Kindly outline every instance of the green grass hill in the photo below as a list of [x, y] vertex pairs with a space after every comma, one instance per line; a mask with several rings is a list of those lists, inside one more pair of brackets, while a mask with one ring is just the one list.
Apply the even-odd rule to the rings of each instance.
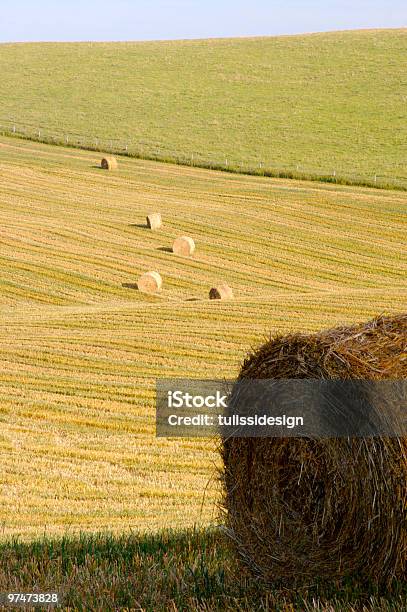
[[29, 136], [87, 146], [128, 151], [143, 156], [239, 170], [246, 169], [258, 172], [290, 172], [302, 177], [324, 175], [334, 180], [407, 187], [407, 79], [405, 67], [407, 52], [407, 30], [377, 30], [373, 31], [352, 31], [284, 37], [129, 43], [70, 43], [0, 44], [0, 129], [20, 131]]

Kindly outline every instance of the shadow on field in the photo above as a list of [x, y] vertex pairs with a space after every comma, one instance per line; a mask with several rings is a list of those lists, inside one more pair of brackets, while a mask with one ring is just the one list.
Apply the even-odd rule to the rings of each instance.
[[129, 224], [128, 227], [139, 228], [145, 229], [149, 229], [146, 223], [138, 223], [136, 224]]
[[235, 556], [225, 535], [217, 529], [183, 531], [168, 530], [153, 534], [134, 534], [114, 535], [106, 533], [40, 539], [31, 543], [23, 543], [15, 539], [0, 544], [0, 592], [9, 592], [11, 584], [14, 592], [24, 592], [29, 588], [41, 592], [60, 592], [63, 608], [108, 611], [129, 608], [144, 610], [250, 611], [255, 610], [328, 610], [335, 612], [398, 610], [402, 610], [407, 587], [399, 585], [391, 593], [382, 593], [348, 584], [342, 586], [330, 584], [323, 588], [315, 586], [301, 593], [290, 590], [288, 585], [271, 590], [261, 586], [258, 581], [248, 578], [236, 562]]
[[125, 288], [133, 289], [134, 290], [138, 290], [138, 284], [136, 283], [132, 283], [126, 282], [128, 283], [122, 283], [122, 287]]
[[161, 247], [159, 247], [156, 249], [162, 252], [165, 252], [172, 253], [173, 251], [171, 247], [167, 247], [163, 246]]

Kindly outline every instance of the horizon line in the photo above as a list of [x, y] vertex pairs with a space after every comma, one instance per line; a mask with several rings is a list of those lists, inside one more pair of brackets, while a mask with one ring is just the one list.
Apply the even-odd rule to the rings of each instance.
[[102, 44], [107, 43], [116, 44], [120, 43], [125, 44], [169, 42], [194, 42], [226, 40], [246, 40], [295, 37], [308, 36], [314, 36], [324, 34], [359, 32], [365, 33], [370, 32], [398, 31], [407, 30], [407, 25], [403, 26], [385, 27], [340, 28], [331, 30], [311, 31], [283, 34], [274, 34], [226, 36], [218, 36], [182, 38], [132, 39], [103, 39], [94, 40], [90, 39], [72, 40], [38, 40], [34, 41], [28, 40], [20, 40], [0, 41], [0, 45], [25, 44], [91, 44], [89, 43]]

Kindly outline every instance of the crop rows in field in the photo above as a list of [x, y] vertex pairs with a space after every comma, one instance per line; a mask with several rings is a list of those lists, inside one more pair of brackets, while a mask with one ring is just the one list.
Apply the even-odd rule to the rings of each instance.
[[[245, 353], [273, 331], [311, 330], [405, 309], [406, 297], [404, 244], [407, 195], [400, 193], [327, 186], [233, 175], [125, 159], [114, 174], [97, 169], [98, 157], [89, 153], [5, 139], [0, 140], [0, 207], [2, 219], [0, 269], [0, 422], [1, 521], [3, 536], [20, 533], [28, 539], [43, 532], [54, 533], [98, 530], [155, 529], [161, 526], [182, 527], [216, 521], [217, 494], [215, 440], [156, 440], [154, 433], [154, 384], [158, 376], [233, 377]], [[140, 272], [156, 268], [165, 279], [162, 295], [148, 297], [123, 285], [136, 282]], [[198, 246], [194, 259], [179, 258], [167, 251], [175, 235], [192, 235]], [[236, 300], [222, 303], [207, 300], [208, 288], [220, 278], [232, 284]], [[162, 231], [150, 232], [144, 226], [147, 212], [161, 211], [165, 224]]]

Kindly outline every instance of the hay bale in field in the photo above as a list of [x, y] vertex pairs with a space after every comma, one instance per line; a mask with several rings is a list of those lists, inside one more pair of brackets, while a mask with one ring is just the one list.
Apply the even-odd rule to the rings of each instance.
[[117, 169], [118, 165], [116, 158], [115, 158], [111, 156], [106, 156], [108, 157], [104, 157], [101, 161], [101, 168], [105, 170], [112, 170]]
[[[351, 575], [369, 579], [378, 584], [387, 584], [394, 578], [405, 579], [407, 542], [407, 438], [388, 437], [311, 439], [306, 437], [260, 438], [231, 438], [222, 440], [224, 502], [227, 529], [235, 544], [243, 563], [252, 575], [266, 583], [279, 583], [302, 586], [315, 583], [316, 579], [336, 580]], [[393, 317], [380, 317], [365, 324], [339, 328], [312, 335], [298, 334], [274, 337], [247, 358], [241, 368], [239, 379], [361, 379], [374, 380], [407, 378], [407, 314]]]
[[212, 299], [220, 299], [222, 300], [233, 299], [233, 292], [231, 288], [225, 283], [221, 283], [215, 287], [211, 288], [209, 292], [209, 298]]
[[149, 229], [155, 230], [160, 229], [162, 226], [162, 221], [161, 214], [159, 213], [152, 213], [147, 216], [147, 225]]
[[157, 293], [161, 291], [162, 287], [162, 280], [161, 276], [158, 272], [152, 271], [143, 274], [138, 281], [137, 285], [139, 290], [146, 293]]
[[176, 239], [173, 244], [173, 253], [182, 256], [192, 256], [195, 250], [195, 243], [193, 239], [185, 236], [181, 236]]

